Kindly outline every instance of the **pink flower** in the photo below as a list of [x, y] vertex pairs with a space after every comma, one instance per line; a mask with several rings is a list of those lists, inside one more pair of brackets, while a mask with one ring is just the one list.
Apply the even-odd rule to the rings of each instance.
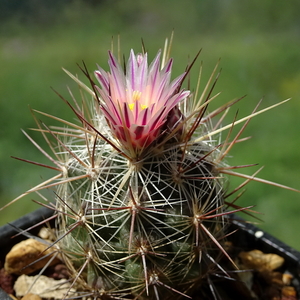
[[136, 155], [141, 152], [160, 136], [161, 130], [167, 119], [168, 114], [178, 103], [189, 95], [189, 91], [179, 91], [182, 80], [185, 74], [183, 74], [170, 82], [172, 63], [171, 58], [161, 71], [160, 69], [160, 51], [148, 67], [147, 54], [136, 54], [131, 50], [125, 73], [124, 71], [114, 56], [109, 51], [109, 62], [110, 72], [106, 72], [101, 68], [94, 72], [100, 84], [97, 88], [99, 92], [101, 101], [101, 108], [114, 135], [126, 149], [133, 150]]

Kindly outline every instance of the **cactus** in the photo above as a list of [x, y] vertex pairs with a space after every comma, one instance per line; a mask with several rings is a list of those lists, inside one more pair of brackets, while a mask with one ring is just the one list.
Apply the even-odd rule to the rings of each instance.
[[[79, 296], [97, 299], [192, 299], [193, 292], [208, 283], [213, 291], [212, 275], [218, 273], [225, 277], [229, 276], [220, 263], [220, 257], [225, 256], [234, 269], [236, 265], [224, 249], [228, 217], [232, 212], [246, 210], [227, 200], [228, 196], [240, 190], [248, 181], [261, 179], [235, 172], [233, 167], [226, 165], [224, 159], [234, 144], [240, 140], [240, 135], [251, 118], [265, 110], [257, 111], [257, 107], [249, 116], [222, 127], [221, 123], [228, 110], [237, 100], [227, 103], [209, 114], [206, 107], [218, 96], [212, 94], [218, 76], [216, 67], [201, 94], [199, 89], [200, 75], [195, 91], [184, 90], [183, 85], [196, 59], [189, 65], [184, 73], [171, 81], [172, 60], [166, 55], [171, 51], [167, 40], [163, 52], [158, 53], [152, 62], [148, 65], [147, 53], [137, 54], [131, 51], [126, 67], [122, 68], [118, 59], [109, 51], [109, 73], [100, 68], [91, 77], [85, 65], [81, 68], [90, 83], [90, 88], [75, 76], [66, 71], [78, 84], [82, 92], [82, 104], [75, 100], [73, 105], [59, 95], [70, 107], [78, 118], [79, 123], [72, 123], [44, 113], [38, 113], [62, 122], [63, 127], [49, 128], [45, 125], [38, 123], [40, 130], [53, 152], [52, 158], [32, 140], [35, 145], [54, 163], [55, 167], [48, 167], [58, 171], [58, 175], [29, 191], [36, 191], [56, 186], [56, 244], [74, 279]], [[227, 174], [244, 178], [245, 182], [231, 192], [227, 191]], [[244, 124], [238, 133], [230, 142], [229, 134], [222, 143], [220, 133], [243, 122]], [[212, 119], [219, 116], [219, 121], [213, 123]]]

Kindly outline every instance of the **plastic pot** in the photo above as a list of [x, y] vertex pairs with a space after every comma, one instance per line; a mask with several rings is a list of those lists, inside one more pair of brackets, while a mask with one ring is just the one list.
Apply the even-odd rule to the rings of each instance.
[[[300, 252], [290, 247], [274, 237], [253, 225], [246, 222], [241, 218], [235, 215], [230, 215], [231, 222], [228, 228], [228, 232], [237, 231], [228, 236], [228, 240], [244, 251], [249, 251], [254, 249], [258, 249], [265, 253], [274, 253], [284, 258], [285, 262], [284, 267], [289, 273], [293, 275], [293, 285], [296, 289], [299, 298], [300, 292]], [[18, 232], [16, 228], [23, 229], [29, 228], [54, 214], [52, 210], [43, 207], [7, 225], [0, 227], [0, 239], [1, 243], [0, 252], [0, 260], [4, 261], [5, 256], [12, 246], [22, 240], [27, 238], [23, 234], [12, 239], [11, 237], [15, 235]], [[12, 300], [4, 291], [0, 289], [0, 300]], [[37, 234], [40, 228], [35, 228], [29, 231], [32, 234]]]

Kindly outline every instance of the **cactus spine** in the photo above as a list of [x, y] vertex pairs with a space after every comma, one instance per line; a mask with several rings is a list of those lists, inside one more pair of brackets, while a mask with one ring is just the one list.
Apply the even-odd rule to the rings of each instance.
[[[83, 71], [90, 81], [91, 88], [82, 83], [78, 78], [68, 73], [86, 93], [81, 104], [76, 101], [74, 106], [65, 100], [81, 122], [77, 124], [61, 120], [67, 127], [53, 129], [39, 125], [41, 131], [54, 153], [52, 160], [60, 174], [33, 190], [56, 186], [57, 234], [57, 244], [71, 272], [80, 295], [97, 299], [167, 299], [192, 298], [192, 293], [215, 272], [227, 274], [219, 263], [220, 256], [225, 255], [234, 267], [234, 263], [223, 248], [229, 203], [225, 201], [226, 193], [223, 174], [236, 174], [222, 162], [226, 155], [239, 138], [243, 128], [232, 141], [219, 142], [219, 133], [243, 121], [247, 123], [256, 112], [244, 119], [219, 129], [220, 121], [214, 127], [210, 120], [216, 116], [226, 114], [227, 109], [236, 102], [230, 102], [209, 114], [206, 110], [208, 105], [215, 97], [211, 94], [215, 83], [216, 68], [200, 96], [198, 86], [193, 94], [181, 88], [193, 62], [184, 74], [171, 81], [172, 60], [165, 56], [169, 51], [167, 43], [161, 59], [160, 51], [149, 66], [146, 53], [136, 55], [132, 50], [125, 71], [113, 55], [109, 53], [109, 73], [100, 68], [95, 72], [96, 84], [84, 66]], [[50, 137], [54, 137], [57, 145], [53, 146]], [[254, 178], [245, 176], [246, 182]], [[52, 118], [58, 118], [41, 113]]]

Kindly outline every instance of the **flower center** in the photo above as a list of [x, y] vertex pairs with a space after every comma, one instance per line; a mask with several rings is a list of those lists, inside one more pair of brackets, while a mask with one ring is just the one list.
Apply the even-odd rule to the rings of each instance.
[[[132, 111], [133, 110], [136, 103], [137, 101], [138, 103], [141, 97], [142, 94], [143, 93], [137, 90], [134, 90], [132, 94], [132, 98], [133, 102], [128, 104], [129, 108]], [[147, 105], [145, 105], [141, 104], [141, 108], [142, 110], [147, 108]]]

